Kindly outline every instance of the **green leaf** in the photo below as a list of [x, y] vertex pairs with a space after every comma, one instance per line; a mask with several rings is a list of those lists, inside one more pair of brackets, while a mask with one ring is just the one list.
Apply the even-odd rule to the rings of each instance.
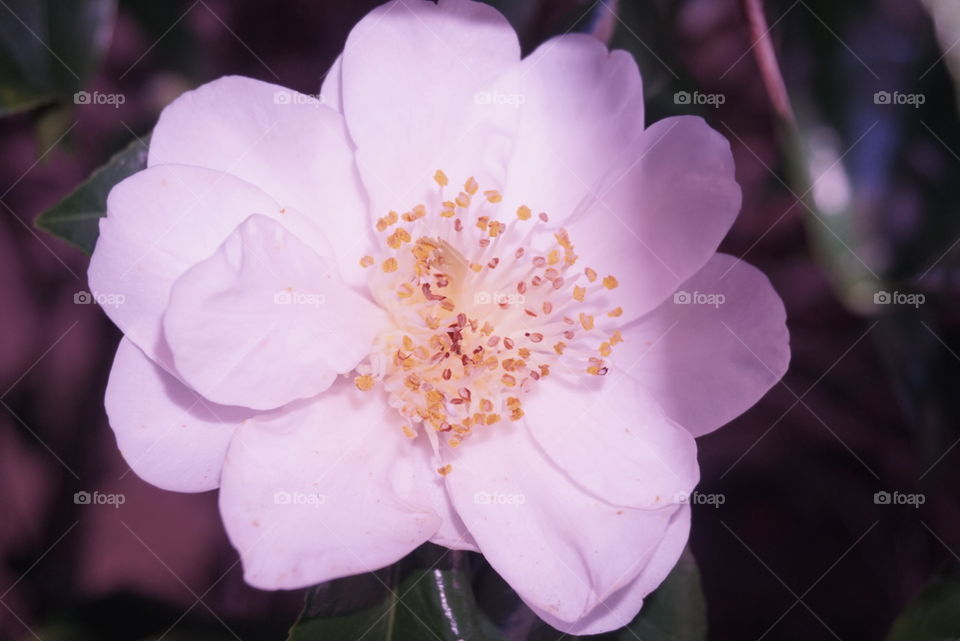
[[906, 607], [896, 619], [886, 641], [955, 641], [960, 635], [960, 563], [952, 562], [938, 573]]
[[106, 198], [113, 186], [129, 176], [146, 167], [147, 151], [147, 140], [137, 139], [112, 157], [106, 164], [99, 168], [83, 183], [52, 208], [42, 213], [34, 222], [37, 227], [76, 246], [86, 253], [91, 254], [99, 234], [99, 219], [106, 214]]
[[689, 548], [684, 551], [677, 564], [662, 584], [646, 600], [640, 614], [630, 625], [618, 632], [615, 638], [619, 641], [634, 641], [638, 638], [644, 641], [704, 641], [707, 637], [706, 601], [703, 595], [699, 571], [695, 560]]
[[320, 641], [362, 638], [366, 641], [421, 641], [428, 638], [438, 638], [442, 641], [465, 639], [480, 641], [498, 641], [502, 639], [490, 623], [478, 610], [471, 586], [465, 574], [458, 570], [416, 569], [397, 585], [395, 580], [381, 580], [375, 602], [359, 609], [344, 612], [343, 594], [349, 581], [354, 589], [358, 582], [369, 581], [371, 575], [343, 580], [308, 591], [304, 612], [291, 629], [288, 641]]
[[59, 100], [64, 100], [82, 87], [96, 68], [109, 42], [115, 17], [117, 0], [7, 0], [0, 8], [0, 117]]

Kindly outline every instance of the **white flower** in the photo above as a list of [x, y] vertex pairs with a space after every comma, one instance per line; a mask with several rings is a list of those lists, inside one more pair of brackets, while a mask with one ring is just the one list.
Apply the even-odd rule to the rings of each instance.
[[106, 392], [107, 411], [122, 453], [139, 476], [165, 489], [193, 492], [220, 488], [220, 512], [250, 584], [267, 589], [299, 587], [392, 564], [425, 541], [481, 552], [533, 610], [560, 630], [585, 635], [624, 626], [668, 573], [684, 547], [690, 526], [687, 497], [699, 479], [694, 436], [710, 432], [747, 409], [784, 373], [789, 358], [783, 306], [763, 274], [715, 250], [738, 213], [741, 200], [728, 143], [697, 117], [670, 118], [644, 129], [641, 79], [632, 58], [579, 34], [554, 38], [521, 61], [516, 36], [503, 17], [487, 5], [459, 0], [400, 0], [378, 8], [356, 25], [317, 99], [247, 78], [225, 77], [182, 96], [164, 111], [151, 139], [148, 167], [113, 189], [89, 273], [92, 290], [122, 293], [125, 304], [104, 309], [124, 333]]

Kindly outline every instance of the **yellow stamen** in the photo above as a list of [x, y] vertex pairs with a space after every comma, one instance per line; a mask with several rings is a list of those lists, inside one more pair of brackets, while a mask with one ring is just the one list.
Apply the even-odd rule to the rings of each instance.
[[357, 389], [361, 391], [368, 391], [373, 388], [375, 381], [372, 375], [368, 374], [364, 374], [354, 378], [354, 383]]

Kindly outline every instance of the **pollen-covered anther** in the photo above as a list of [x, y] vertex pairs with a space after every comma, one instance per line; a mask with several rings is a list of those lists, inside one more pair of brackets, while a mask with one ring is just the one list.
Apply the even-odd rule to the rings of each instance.
[[[601, 277], [590, 267], [573, 271], [578, 259], [572, 237], [566, 229], [552, 230], [548, 245], [529, 252], [531, 228], [523, 221], [550, 222], [545, 211], [536, 216], [528, 205], [505, 204], [500, 190], [483, 189], [475, 177], [467, 177], [460, 189], [445, 195], [451, 179], [440, 169], [433, 176], [438, 192], [400, 214], [392, 210], [376, 222], [381, 235], [380, 253], [360, 258], [361, 266], [381, 266], [369, 272], [371, 291], [392, 322], [377, 339], [368, 361], [361, 365], [353, 382], [364, 392], [380, 384], [405, 422], [400, 426], [406, 438], [417, 438], [422, 427], [435, 447], [461, 447], [476, 433], [505, 420], [517, 421], [524, 417], [521, 399], [550, 374], [552, 365], [563, 362], [565, 370], [601, 376], [607, 372], [607, 360], [623, 337], [605, 330], [605, 321], [622, 313], [620, 308], [608, 311], [586, 306], [600, 288], [613, 289], [619, 284], [613, 276]], [[516, 221], [504, 221], [502, 207], [516, 207]]]
[[357, 389], [361, 391], [369, 391], [375, 386], [375, 380], [373, 376], [369, 374], [365, 374], [354, 377], [354, 383]]

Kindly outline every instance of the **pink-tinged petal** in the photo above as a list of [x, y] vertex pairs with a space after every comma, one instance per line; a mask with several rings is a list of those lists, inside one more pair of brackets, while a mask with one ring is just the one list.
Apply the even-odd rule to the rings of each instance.
[[120, 342], [107, 384], [105, 403], [110, 425], [115, 433], [119, 449], [130, 468], [144, 480], [163, 489], [182, 492], [199, 492], [217, 488], [228, 444], [238, 424], [253, 414], [246, 409], [216, 405], [202, 398], [154, 363], [127, 338]]
[[789, 337], [783, 303], [764, 274], [747, 263], [726, 254], [716, 254], [698, 273], [681, 285], [677, 293], [648, 315], [623, 329], [624, 343], [614, 350], [617, 366], [627, 369], [653, 396], [668, 415], [696, 436], [711, 432], [744, 412], [761, 398], [786, 372], [790, 360]]
[[734, 176], [734, 164], [728, 141], [698, 117], [684, 116], [661, 120], [647, 129], [627, 157], [624, 166], [611, 174], [592, 202], [574, 216], [568, 226], [582, 265], [593, 268], [602, 275], [613, 274], [621, 284], [613, 291], [601, 290], [591, 301], [609, 310], [621, 305], [624, 311], [623, 321], [627, 322], [652, 309], [674, 292], [681, 283], [694, 274], [708, 261], [736, 218], [741, 205], [741, 192]]
[[516, 146], [512, 155], [504, 202], [512, 209], [525, 203], [536, 211], [546, 211], [554, 222], [563, 222], [586, 196], [599, 190], [601, 180], [634, 144], [645, 128], [642, 82], [634, 58], [624, 51], [609, 52], [605, 45], [592, 36], [580, 34], [568, 34], [548, 40], [521, 62], [522, 100]]
[[360, 392], [348, 381], [341, 381], [321, 396], [257, 418], [241, 425], [230, 445], [221, 483], [220, 508], [229, 538], [241, 554], [246, 582], [261, 589], [299, 588], [340, 577], [372, 571], [394, 563], [435, 534], [440, 520], [428, 507], [411, 503], [393, 488], [399, 467], [404, 465], [412, 445], [397, 426], [396, 413], [377, 392]]
[[241, 222], [253, 213], [265, 214], [282, 220], [285, 226], [321, 253], [329, 253], [319, 232], [304, 218], [291, 211], [281, 213], [282, 207], [257, 187], [224, 173], [197, 167], [163, 165], [142, 171], [117, 184], [109, 194], [106, 217], [100, 221], [100, 233], [88, 270], [89, 285], [94, 293], [115, 295], [116, 305], [104, 305], [104, 310], [125, 335], [149, 356], [168, 369], [173, 367], [163, 349], [161, 321], [173, 282], [194, 264], [208, 257]]
[[466, 526], [455, 510], [443, 487], [443, 501], [431, 506], [435, 512], [440, 515], [441, 523], [436, 533], [430, 538], [430, 542], [450, 549], [479, 552], [479, 548]]
[[452, 502], [489, 563], [530, 606], [546, 612], [560, 621], [575, 622], [590, 613], [598, 604], [634, 580], [644, 568], [662, 539], [677, 505], [655, 510], [630, 509], [611, 505], [582, 490], [544, 455], [523, 424], [499, 424], [490, 431], [473, 435], [468, 442], [448, 453], [451, 467], [446, 479]]
[[323, 104], [340, 113], [343, 111], [342, 96], [342, 55], [340, 55], [334, 61], [323, 78], [319, 96]]
[[630, 623], [642, 609], [644, 599], [662, 583], [676, 564], [686, 545], [690, 528], [690, 506], [683, 506], [674, 515], [662, 539], [639, 576], [632, 582], [597, 605], [591, 613], [576, 622], [565, 622], [554, 617], [548, 612], [534, 608], [537, 614], [548, 623], [563, 632], [573, 635], [592, 635], [622, 628]]
[[411, 456], [405, 459], [402, 467], [398, 466], [394, 488], [403, 491], [402, 495], [419, 505], [429, 506], [440, 518], [440, 527], [431, 537], [430, 542], [452, 549], [459, 550], [479, 551], [475, 541], [451, 503], [444, 481], [438, 470], [443, 464], [434, 452], [428, 439], [423, 433], [410, 443]]
[[354, 165], [353, 154], [342, 116], [316, 98], [276, 85], [238, 76], [226, 76], [185, 93], [163, 111], [151, 137], [148, 165], [183, 164], [215, 169], [238, 177], [260, 188], [285, 207], [300, 211], [318, 225], [331, 243], [344, 279], [356, 285], [366, 282], [357, 261], [374, 245], [365, 197]]
[[613, 369], [606, 376], [593, 378], [554, 376], [544, 380], [523, 401], [526, 423], [537, 444], [576, 483], [599, 498], [613, 505], [652, 509], [683, 501], [699, 481], [696, 444], [692, 436], [669, 420], [643, 389], [629, 376]]
[[174, 283], [164, 321], [164, 332], [173, 354], [175, 368], [192, 387], [214, 402], [263, 409], [276, 408], [293, 400], [312, 396], [331, 386], [338, 373], [350, 372], [368, 352], [374, 337], [385, 321], [382, 311], [341, 281], [331, 260], [323, 258], [289, 232], [281, 224], [265, 216], [253, 215], [241, 224], [209, 258], [192, 267]]
[[475, 176], [483, 189], [502, 188], [518, 115], [517, 77], [509, 72], [517, 69], [521, 54], [515, 33], [503, 16], [486, 3], [458, 0], [442, 0], [437, 4], [423, 0], [395, 0], [373, 10], [354, 27], [347, 40], [342, 59], [342, 106], [351, 137], [357, 147], [357, 164], [376, 216], [427, 202], [437, 187], [432, 178], [437, 169], [442, 169], [450, 180], [451, 199], [469, 175]]

